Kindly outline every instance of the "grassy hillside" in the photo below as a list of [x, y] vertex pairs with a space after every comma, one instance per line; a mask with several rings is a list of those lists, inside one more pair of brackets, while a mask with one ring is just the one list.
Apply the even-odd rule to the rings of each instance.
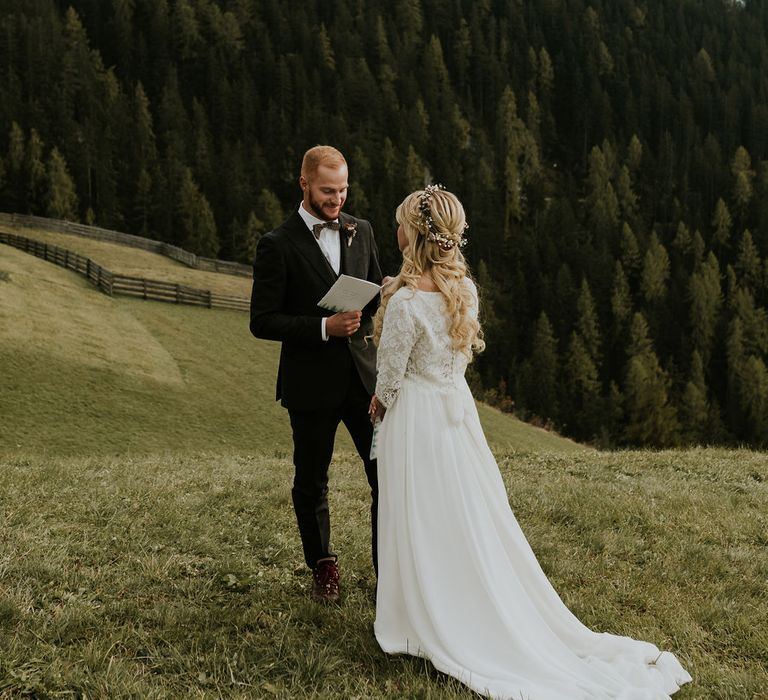
[[213, 291], [218, 293], [250, 298], [251, 282], [249, 278], [207, 271], [192, 269], [168, 257], [147, 251], [110, 242], [95, 240], [80, 236], [27, 228], [9, 229], [14, 233], [73, 251], [90, 258], [99, 264], [113, 272], [129, 276], [141, 277], [183, 284]]
[[[345, 602], [340, 609], [326, 610], [311, 604], [290, 499], [290, 440], [285, 412], [272, 399], [278, 346], [250, 337], [245, 314], [106, 297], [72, 273], [0, 244], [0, 580], [0, 700], [13, 697], [272, 698], [426, 698], [456, 700], [477, 697], [419, 660], [383, 656], [372, 637], [374, 579], [369, 561], [368, 498], [363, 473], [344, 435], [330, 478], [335, 547], [341, 556]], [[598, 453], [482, 407], [482, 419], [496, 453], [512, 507], [550, 579], [569, 607], [592, 628], [644, 638], [677, 653], [695, 681], [674, 697], [683, 700], [744, 700], [768, 697], [768, 518], [768, 457], [749, 451], [706, 450]]]
[[[368, 556], [367, 493], [357, 459], [343, 458], [331, 475], [335, 546], [341, 557], [345, 603], [340, 609], [325, 610], [308, 601], [309, 576], [304, 571], [289, 494], [291, 466], [287, 458], [203, 453], [183, 457], [3, 458], [0, 473], [0, 507], [4, 517], [0, 551], [0, 699], [19, 695], [166, 698], [398, 698], [467, 699], [477, 697], [416, 659], [384, 657], [372, 636], [374, 582]], [[695, 450], [652, 454], [646, 452], [561, 454], [503, 453], [500, 465], [514, 511], [554, 586], [572, 610], [593, 629], [637, 636], [676, 652], [695, 680], [675, 697], [681, 700], [752, 700], [768, 697], [768, 645], [767, 552], [768, 470], [764, 454]]]
[[[4, 245], [0, 249], [0, 338], [0, 415], [4, 416], [0, 437], [0, 453], [47, 454], [143, 453], [169, 451], [229, 450], [286, 454], [291, 445], [287, 414], [273, 399], [279, 345], [254, 339], [247, 328], [247, 314], [104, 296], [75, 274]], [[579, 446], [484, 406], [481, 413], [492, 445], [530, 450], [581, 451]], [[341, 431], [341, 449], [353, 449], [345, 431]]]

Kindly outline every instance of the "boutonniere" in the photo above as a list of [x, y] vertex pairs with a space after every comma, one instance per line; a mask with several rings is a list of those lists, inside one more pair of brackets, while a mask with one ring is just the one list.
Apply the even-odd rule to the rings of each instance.
[[350, 247], [353, 240], [357, 232], [357, 223], [356, 222], [352, 223], [347, 223], [343, 224], [343, 227], [346, 238], [347, 247]]

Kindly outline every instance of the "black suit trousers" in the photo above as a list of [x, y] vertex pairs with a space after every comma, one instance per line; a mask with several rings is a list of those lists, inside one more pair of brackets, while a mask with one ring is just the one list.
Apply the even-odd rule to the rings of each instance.
[[376, 461], [369, 458], [372, 439], [372, 427], [367, 413], [370, 396], [363, 385], [355, 366], [352, 362], [349, 389], [341, 404], [336, 407], [319, 410], [288, 410], [293, 434], [295, 474], [292, 495], [306, 564], [313, 569], [319, 559], [337, 556], [330, 550], [330, 522], [328, 502], [328, 471], [332, 459], [335, 437], [340, 422], [344, 423], [363, 462], [372, 497], [371, 510], [372, 555], [374, 568], [377, 569], [377, 505], [378, 493]]

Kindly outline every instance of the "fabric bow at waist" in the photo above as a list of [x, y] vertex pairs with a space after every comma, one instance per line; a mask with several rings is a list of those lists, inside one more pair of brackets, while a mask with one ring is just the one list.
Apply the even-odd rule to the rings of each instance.
[[409, 384], [420, 390], [427, 390], [440, 398], [444, 403], [450, 424], [456, 425], [462, 422], [468, 408], [474, 405], [472, 394], [463, 378], [457, 380], [458, 386], [430, 381], [424, 377], [406, 376], [403, 384]]

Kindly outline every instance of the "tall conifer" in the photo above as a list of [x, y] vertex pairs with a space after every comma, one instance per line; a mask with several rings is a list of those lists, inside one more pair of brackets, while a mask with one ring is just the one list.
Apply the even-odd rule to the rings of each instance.
[[206, 198], [199, 188], [192, 175], [191, 169], [187, 168], [184, 172], [179, 207], [179, 212], [184, 234], [184, 247], [191, 252], [204, 257], [214, 258], [218, 255], [219, 245], [217, 230], [212, 211]]
[[747, 228], [743, 233], [741, 240], [739, 244], [737, 258], [735, 264], [735, 269], [738, 276], [739, 284], [749, 290], [754, 294], [760, 291], [763, 285], [763, 277], [762, 262], [758, 251], [753, 241], [750, 231]]
[[670, 400], [670, 379], [660, 365], [649, 336], [648, 325], [641, 313], [634, 314], [630, 332], [630, 339], [624, 384], [624, 404], [627, 422], [624, 431], [624, 437], [631, 444], [658, 446], [666, 446], [675, 444], [678, 438], [679, 426], [675, 409]]
[[555, 418], [558, 414], [559, 409], [558, 398], [558, 379], [559, 365], [557, 343], [551, 324], [546, 314], [542, 312], [537, 321], [534, 330], [531, 355], [528, 364], [529, 374], [527, 378], [526, 397], [527, 406], [532, 413], [541, 417]]
[[47, 201], [46, 210], [48, 215], [53, 218], [74, 221], [78, 219], [77, 211], [78, 199], [74, 183], [68, 171], [66, 162], [58, 149], [54, 147], [51, 152], [48, 162], [47, 171]]
[[670, 264], [669, 257], [665, 248], [660, 242], [655, 232], [653, 232], [643, 263], [641, 279], [641, 290], [646, 301], [650, 303], [660, 302], [665, 296], [667, 292], [667, 285], [670, 275]]
[[721, 250], [728, 247], [730, 240], [732, 220], [729, 209], [721, 197], [717, 202], [712, 220], [713, 235], [712, 233], [712, 246], [718, 250]]
[[697, 268], [691, 276], [688, 285], [688, 299], [690, 303], [690, 320], [691, 334], [694, 346], [705, 363], [709, 360], [713, 341], [723, 300], [721, 287], [719, 266], [714, 254], [710, 252], [706, 261]]
[[709, 413], [709, 409], [702, 357], [695, 349], [692, 356], [690, 376], [685, 388], [681, 401], [681, 419], [684, 438], [691, 443], [696, 443], [708, 437], [707, 432]]

